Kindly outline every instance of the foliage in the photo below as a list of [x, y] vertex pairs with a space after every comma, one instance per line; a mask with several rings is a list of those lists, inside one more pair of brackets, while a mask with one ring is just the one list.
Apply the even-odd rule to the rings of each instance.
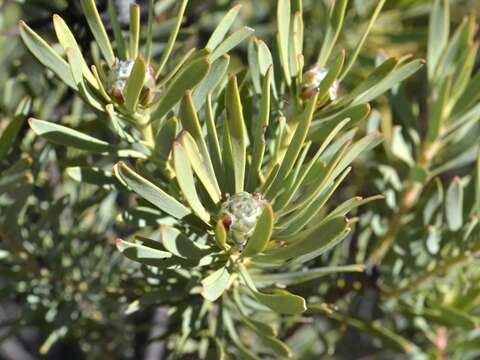
[[[475, 15], [456, 25], [448, 1], [322, 1], [283, 0], [232, 5], [161, 1], [130, 5], [127, 22], [115, 0], [98, 7], [94, 0], [79, 1], [89, 33], [82, 29], [67, 3], [50, 3], [48, 11], [54, 11], [52, 31], [41, 32], [21, 20], [14, 41], [2, 37], [7, 49], [0, 59], [5, 66], [0, 143], [0, 260], [2, 295], [21, 312], [6, 322], [5, 340], [25, 326], [36, 326], [45, 335], [39, 352], [50, 355], [61, 342], [73, 343], [86, 357], [145, 358], [158, 342], [165, 358], [315, 358], [322, 357], [355, 358], [374, 353], [385, 358], [402, 353], [414, 358], [478, 356], [478, 293], [476, 263], [480, 242], [479, 78]], [[5, 3], [5, 29], [10, 29], [8, 16], [46, 7], [41, 1], [29, 5]], [[351, 333], [369, 334], [353, 356], [344, 352], [343, 344], [351, 345]], [[203, 7], [209, 8], [196, 20], [187, 19]], [[397, 24], [401, 31], [385, 29], [387, 23]], [[37, 61], [21, 51], [20, 40]], [[426, 49], [426, 62], [417, 57]], [[429, 19], [428, 30], [419, 20]]]

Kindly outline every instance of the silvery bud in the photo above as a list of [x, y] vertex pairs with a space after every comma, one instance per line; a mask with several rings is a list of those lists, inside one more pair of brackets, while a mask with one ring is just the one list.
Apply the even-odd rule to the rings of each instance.
[[222, 220], [225, 227], [229, 232], [230, 236], [237, 244], [237, 245], [244, 246], [253, 233], [258, 220], [262, 213], [267, 201], [261, 194], [257, 193], [240, 192], [228, 197], [226, 201], [222, 204], [219, 217]]
[[[302, 93], [302, 97], [305, 99], [310, 98], [315, 90], [318, 89], [322, 81], [326, 76], [328, 72], [326, 69], [319, 67], [315, 65], [306, 72], [305, 72], [303, 76]], [[337, 99], [339, 86], [339, 81], [335, 80], [328, 90], [329, 94], [329, 98], [333, 101]]]

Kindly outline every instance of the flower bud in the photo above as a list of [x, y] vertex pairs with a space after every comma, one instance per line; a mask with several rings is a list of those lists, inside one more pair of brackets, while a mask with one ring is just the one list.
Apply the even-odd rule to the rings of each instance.
[[[124, 96], [125, 87], [128, 79], [132, 71], [135, 61], [131, 60], [125, 61], [117, 59], [114, 65], [110, 70], [108, 81], [109, 91], [118, 103], [123, 104], [125, 99]], [[147, 64], [147, 73], [145, 78], [144, 85], [140, 99], [140, 103], [145, 106], [149, 104], [152, 101], [155, 90], [155, 72], [151, 65]]]
[[221, 206], [219, 217], [228, 231], [231, 239], [238, 245], [243, 247], [252, 235], [258, 220], [262, 213], [267, 201], [261, 194], [257, 193], [240, 192], [226, 198], [227, 199]]
[[[302, 98], [307, 99], [311, 97], [316, 89], [318, 89], [322, 81], [326, 76], [328, 72], [326, 69], [319, 67], [315, 65], [305, 72], [303, 76], [302, 93]], [[335, 80], [328, 90], [330, 100], [335, 101], [338, 95], [339, 81]]]

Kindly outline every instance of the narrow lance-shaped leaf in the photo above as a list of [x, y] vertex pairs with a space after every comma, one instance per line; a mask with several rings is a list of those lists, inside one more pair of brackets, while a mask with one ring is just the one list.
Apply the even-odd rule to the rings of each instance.
[[210, 301], [215, 301], [223, 294], [227, 287], [229, 283], [230, 278], [230, 274], [226, 267], [222, 267], [209, 275], [201, 281], [202, 285], [201, 294], [204, 298]]
[[140, 8], [137, 4], [133, 3], [130, 6], [130, 38], [129, 36], [130, 43], [130, 58], [137, 58], [138, 56], [139, 45], [140, 35]]
[[270, 109], [270, 94], [271, 80], [273, 69], [271, 66], [263, 79], [262, 96], [260, 106], [259, 117], [254, 126], [253, 142], [252, 159], [250, 165], [248, 174], [247, 187], [247, 191], [253, 191], [256, 187], [259, 179], [261, 166], [262, 165], [266, 144], [265, 136], [264, 134], [269, 123]]
[[165, 115], [180, 101], [186, 91], [193, 88], [196, 85], [205, 77], [209, 70], [210, 66], [210, 61], [206, 58], [201, 58], [189, 64], [174, 77], [164, 92], [158, 104], [157, 108], [152, 115], [152, 121], [160, 120]]
[[327, 27], [320, 52], [318, 58], [317, 62], [318, 66], [323, 67], [327, 62], [334, 47], [339, 35], [343, 25], [343, 22], [348, 1], [346, 0], [338, 0], [333, 2], [332, 2], [329, 19], [327, 23]]
[[288, 85], [291, 81], [290, 77], [289, 60], [289, 42], [290, 32], [291, 10], [291, 5], [290, 0], [279, 0], [277, 3], [277, 40], [279, 49], [280, 57], [280, 61], [285, 75], [285, 79]]
[[256, 288], [254, 283], [244, 265], [239, 263], [237, 265], [242, 279], [258, 301], [275, 311], [281, 314], [300, 314], [306, 310], [306, 304], [304, 299], [285, 290], [280, 290], [278, 289], [268, 294], [259, 292]]
[[171, 253], [141, 244], [126, 241], [121, 239], [117, 239], [116, 242], [117, 249], [122, 253], [128, 258], [134, 261], [147, 265], [155, 266], [161, 264], [162, 260], [173, 257]]
[[212, 62], [227, 53], [243, 41], [252, 35], [254, 31], [252, 28], [246, 27], [242, 27], [236, 31], [228, 37], [221, 43], [219, 45], [212, 53], [209, 58]]
[[436, 140], [440, 134], [443, 123], [446, 110], [446, 104], [448, 103], [451, 90], [452, 78], [448, 75], [443, 81], [439, 89], [430, 106], [431, 109], [430, 114], [428, 121], [428, 128], [427, 141], [432, 142]]
[[243, 110], [240, 98], [236, 77], [232, 77], [229, 82], [225, 96], [225, 100], [227, 115], [227, 120], [228, 130], [230, 137], [233, 159], [235, 183], [235, 192], [241, 192], [244, 187], [246, 156], [246, 132], [243, 114]]
[[29, 121], [30, 126], [36, 134], [43, 137], [52, 142], [60, 145], [69, 146], [92, 152], [97, 152], [99, 153], [112, 151], [117, 149], [115, 147], [106, 142], [67, 127], [46, 121], [30, 118]]
[[427, 50], [427, 58], [428, 62], [427, 66], [428, 78], [432, 80], [436, 68], [443, 51], [444, 51], [448, 41], [450, 21], [448, 0], [435, 0], [435, 1], [432, 7], [429, 23], [429, 34]]
[[125, 107], [129, 112], [134, 113], [138, 104], [145, 80], [147, 72], [146, 64], [142, 57], [137, 57], [133, 66], [132, 70], [128, 79], [125, 86]]
[[20, 35], [23, 41], [32, 54], [45, 66], [52, 71], [66, 84], [76, 91], [77, 87], [70, 70], [68, 63], [63, 59], [37, 34], [22, 21], [20, 21]]
[[95, 4], [95, 0], [80, 0], [81, 5], [85, 15], [86, 19], [94, 37], [97, 42], [102, 53], [107, 63], [111, 67], [115, 62], [115, 56], [109, 39]]
[[180, 105], [179, 114], [182, 124], [183, 129], [187, 131], [181, 135], [181, 141], [183, 142], [191, 160], [192, 165], [200, 180], [206, 188], [213, 201], [217, 203], [221, 196], [209, 150], [206, 143], [201, 125], [194, 105], [191, 91], [187, 91]]
[[209, 150], [217, 179], [221, 188], [225, 188], [222, 182], [224, 177], [223, 168], [223, 161], [219, 138], [214, 117], [214, 113], [212, 103], [211, 93], [208, 93], [207, 96], [206, 119], [207, 135]]
[[361, 39], [357, 43], [353, 52], [350, 56], [347, 64], [339, 77], [339, 81], [342, 81], [348, 74], [355, 63], [360, 52], [374, 24], [384, 5], [387, 0], [380, 0], [377, 5], [371, 17], [365, 30], [362, 35]]
[[258, 256], [258, 261], [283, 261], [298, 257], [315, 252], [319, 257], [320, 251], [325, 252], [332, 248], [335, 245], [345, 232], [349, 231], [348, 223], [344, 217], [339, 217], [323, 222], [319, 225], [311, 229], [304, 230], [304, 232], [299, 233], [288, 240], [288, 245], [267, 251], [263, 254]]
[[83, 56], [80, 48], [74, 36], [65, 22], [59, 15], [55, 14], [53, 17], [53, 21], [55, 32], [60, 43], [65, 51], [69, 48], [74, 49], [75, 55], [79, 57], [81, 64], [82, 71], [84, 76], [87, 80], [93, 87], [99, 89], [95, 78], [87, 64]]
[[227, 71], [229, 64], [230, 58], [227, 54], [214, 61], [207, 75], [197, 86], [194, 90], [192, 96], [194, 105], [196, 109], [200, 110], [204, 104], [206, 100], [207, 94], [213, 92], [223, 79]]
[[135, 172], [128, 167], [121, 161], [114, 166], [114, 172], [117, 178], [124, 183], [139, 195], [166, 213], [176, 218], [180, 219], [191, 214], [190, 210], [182, 204], [152, 183]]
[[425, 60], [419, 59], [421, 60], [414, 60], [406, 64], [402, 64], [396, 68], [390, 73], [380, 82], [375, 85], [356, 98], [352, 104], [355, 105], [362, 103], [366, 103], [374, 99], [392, 87], [415, 73], [425, 64]]
[[227, 235], [226, 230], [221, 220], [219, 220], [216, 225], [215, 230], [215, 239], [220, 248], [224, 250], [226, 250], [230, 247], [227, 243]]
[[312, 119], [318, 97], [318, 93], [317, 91], [307, 104], [305, 109], [301, 115], [299, 122], [292, 139], [275, 178], [265, 195], [268, 199], [273, 200], [276, 196], [284, 180], [292, 168], [300, 152], [307, 135]]
[[118, 18], [117, 12], [115, 7], [114, 0], [108, 0], [108, 8], [109, 16], [115, 41], [116, 49], [120, 59], [125, 60], [127, 59], [127, 48], [125, 39], [123, 35], [122, 30], [119, 23]]
[[165, 49], [160, 60], [158, 70], [157, 68], [156, 78], [158, 78], [167, 63], [172, 51], [177, 37], [182, 23], [186, 7], [188, 3], [188, 0], [183, 0], [180, 4], [179, 9], [176, 20], [175, 27], [171, 33]]
[[145, 58], [148, 64], [151, 62], [151, 57], [153, 38], [153, 32], [154, 10], [154, 0], [149, 0], [148, 3], [148, 13], [147, 28], [147, 32], [145, 48]]
[[167, 162], [172, 148], [173, 143], [175, 139], [177, 131], [177, 125], [178, 121], [175, 117], [171, 117], [163, 122], [155, 138], [155, 154], [160, 162]]
[[78, 89], [80, 93], [87, 102], [90, 105], [96, 109], [102, 111], [103, 109], [103, 104], [98, 97], [97, 93], [93, 92], [89, 86], [85, 83], [80, 60], [80, 57], [76, 55], [72, 49], [68, 48], [66, 51], [67, 58], [69, 63], [73, 78], [77, 85]]
[[161, 241], [164, 246], [166, 250], [176, 256], [187, 259], [197, 259], [197, 260], [201, 258], [209, 253], [209, 247], [204, 245], [200, 245], [195, 242], [184, 235], [182, 232], [171, 226], [165, 225], [160, 225], [160, 231]]
[[272, 233], [273, 226], [274, 222], [274, 215], [270, 204], [267, 204], [258, 220], [253, 233], [251, 237], [248, 241], [246, 246], [242, 253], [242, 257], [247, 257], [252, 256], [263, 251], [267, 245], [270, 240]]
[[208, 224], [210, 216], [203, 206], [198, 196], [195, 185], [193, 174], [190, 165], [190, 161], [186, 152], [183, 146], [179, 141], [175, 141], [173, 145], [173, 162], [177, 181], [184, 196], [195, 214]]
[[206, 48], [213, 51], [223, 40], [225, 36], [233, 25], [236, 18], [242, 6], [240, 3], [228, 11], [219, 23], [210, 37], [207, 43]]

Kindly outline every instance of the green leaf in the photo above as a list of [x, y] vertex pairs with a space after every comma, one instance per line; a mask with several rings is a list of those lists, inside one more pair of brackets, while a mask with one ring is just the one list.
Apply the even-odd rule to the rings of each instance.
[[211, 92], [207, 96], [206, 121], [207, 132], [207, 136], [209, 148], [209, 152], [211, 155], [212, 164], [214, 168], [217, 179], [220, 187], [224, 188], [223, 181], [224, 177], [223, 168], [223, 162], [222, 155], [219, 138], [216, 127], [213, 110], [212, 103]]
[[185, 131], [181, 133], [179, 140], [184, 147], [189, 161], [200, 181], [206, 189], [212, 200], [217, 205], [221, 199], [221, 192], [218, 185], [213, 168], [210, 162], [200, 155], [201, 153], [198, 148], [194, 139], [188, 132]]
[[432, 142], [436, 140], [440, 135], [443, 123], [444, 123], [446, 110], [446, 106], [448, 102], [451, 95], [452, 79], [451, 77], [446, 77], [443, 81], [438, 91], [434, 92], [433, 97], [429, 106], [431, 110], [429, 115], [428, 124], [428, 128], [427, 141]]
[[203, 206], [199, 197], [196, 189], [193, 175], [190, 164], [190, 160], [186, 151], [181, 142], [175, 141], [173, 145], [173, 162], [177, 181], [184, 196], [194, 213], [206, 223], [210, 222], [210, 216]]
[[20, 34], [23, 41], [32, 54], [46, 67], [52, 71], [66, 84], [76, 91], [77, 87], [70, 70], [68, 63], [57, 54], [47, 43], [22, 21], [20, 21]]
[[200, 110], [204, 104], [207, 98], [207, 94], [213, 92], [215, 89], [221, 82], [223, 80], [228, 68], [229, 64], [230, 57], [228, 55], [224, 55], [212, 63], [210, 70], [207, 75], [197, 86], [193, 92], [192, 96], [194, 105], [196, 109]]
[[148, 64], [149, 63], [151, 62], [151, 57], [153, 38], [153, 32], [154, 10], [154, 0], [149, 0], [148, 5], [148, 13], [147, 28], [147, 32], [145, 48], [145, 58]]
[[[285, 209], [287, 205], [289, 205], [297, 192], [304, 184], [305, 186], [306, 181], [311, 174], [313, 174], [318, 163], [319, 158], [327, 148], [336, 136], [350, 120], [347, 118], [342, 121], [332, 128], [326, 139], [322, 143], [309, 162], [304, 168], [303, 166], [303, 160], [302, 163], [297, 165], [301, 167], [302, 173], [298, 178], [294, 179], [294, 183], [288, 189], [284, 189], [284, 193], [276, 200], [274, 205], [274, 209], [278, 209], [279, 212], [282, 213], [282, 209]], [[321, 168], [325, 167], [322, 164]]]
[[274, 222], [274, 215], [270, 204], [267, 204], [257, 222], [253, 233], [242, 253], [242, 257], [247, 257], [255, 255], [263, 251], [267, 245], [270, 240], [272, 233], [273, 226]]
[[312, 97], [307, 104], [304, 111], [300, 116], [299, 122], [292, 139], [289, 145], [286, 153], [282, 161], [279, 169], [271, 185], [264, 194], [267, 199], [272, 200], [276, 197], [285, 179], [294, 165], [306, 138], [312, 119], [318, 97], [318, 91]]
[[137, 57], [133, 66], [132, 70], [128, 79], [125, 86], [125, 106], [127, 110], [131, 113], [135, 113], [138, 103], [144, 84], [147, 73], [147, 66], [144, 61], [142, 57]]
[[262, 76], [266, 76], [268, 70], [272, 67], [272, 72], [273, 70], [273, 60], [272, 55], [268, 47], [265, 42], [261, 40], [257, 40], [258, 54], [258, 59], [259, 69]]
[[66, 173], [69, 177], [78, 182], [100, 186], [105, 188], [114, 189], [122, 189], [122, 184], [110, 173], [94, 167], [70, 167], [66, 169]]
[[11, 148], [16, 140], [19, 133], [24, 123], [31, 108], [32, 102], [30, 98], [24, 97], [20, 102], [16, 110], [15, 115], [4, 129], [0, 136], [0, 160], [6, 156], [9, 152]]
[[53, 16], [53, 21], [55, 32], [60, 43], [65, 51], [70, 48], [74, 51], [74, 55], [80, 59], [81, 66], [83, 75], [87, 80], [94, 88], [98, 89], [98, 87], [96, 79], [92, 73], [83, 56], [80, 48], [74, 36], [67, 25], [59, 15], [55, 14]]
[[374, 24], [384, 5], [387, 0], [380, 0], [377, 5], [373, 13], [365, 30], [363, 31], [361, 39], [357, 43], [354, 50], [350, 56], [349, 55], [349, 60], [342, 73], [339, 77], [339, 81], [342, 81], [348, 74], [355, 63], [362, 48]]
[[280, 62], [284, 71], [285, 79], [288, 85], [291, 81], [289, 59], [289, 42], [290, 32], [291, 10], [291, 5], [290, 0], [278, 0], [277, 5], [277, 39], [279, 50]]
[[223, 41], [219, 44], [217, 48], [213, 51], [209, 57], [210, 61], [213, 62], [228, 52], [253, 34], [254, 30], [248, 27], [242, 27], [229, 36]]
[[156, 121], [162, 119], [181, 99], [187, 90], [191, 89], [201, 81], [207, 74], [210, 68], [210, 61], [205, 57], [192, 62], [183, 69], [171, 80], [170, 84], [163, 93], [157, 108], [152, 115], [152, 121]]
[[228, 11], [224, 17], [221, 20], [210, 37], [207, 43], [206, 48], [212, 51], [221, 43], [232, 26], [242, 6], [240, 3]]
[[313, 253], [317, 256], [319, 256], [329, 250], [343, 239], [344, 235], [350, 231], [347, 220], [342, 216], [321, 222], [320, 224], [297, 234], [288, 239], [288, 244], [282, 247], [266, 251], [262, 254], [257, 256], [258, 260], [263, 262], [274, 261], [283, 261]]
[[364, 264], [355, 264], [357, 265], [334, 266], [330, 266], [318, 268], [305, 269], [302, 271], [295, 271], [267, 274], [269, 273], [252, 274], [252, 279], [256, 286], [264, 287], [271, 286], [275, 284], [281, 284], [285, 286], [296, 285], [311, 281], [331, 274], [335, 274], [343, 272], [364, 272]]
[[268, 294], [259, 292], [256, 288], [248, 272], [241, 263], [237, 264], [242, 279], [257, 300], [264, 305], [281, 314], [293, 315], [303, 313], [306, 309], [306, 304], [304, 299], [285, 290], [276, 289]]
[[171, 253], [176, 256], [187, 259], [193, 259], [197, 260], [200, 259], [209, 253], [209, 247], [204, 245], [200, 245], [196, 243], [192, 240], [187, 237], [175, 228], [167, 225], [160, 225], [160, 231], [161, 241], [167, 251]]
[[463, 222], [463, 187], [460, 178], [455, 177], [448, 188], [446, 193], [445, 206], [445, 212], [447, 223], [449, 230], [454, 231], [461, 229]]
[[323, 118], [316, 119], [313, 121], [309, 131], [308, 139], [319, 143], [329, 136], [332, 131], [338, 124], [346, 119], [350, 119], [348, 126], [345, 128], [350, 128], [362, 121], [367, 117], [370, 112], [370, 108], [369, 104], [361, 104], [349, 107], [345, 109]]
[[[156, 78], [158, 78], [167, 63], [172, 51], [182, 23], [186, 7], [188, 3], [188, 0], [182, 0], [179, 6], [179, 10], [177, 16], [175, 26], [169, 37], [166, 47], [162, 55], [156, 75]], [[185, 91], [181, 91], [182, 94]]]
[[104, 107], [100, 99], [98, 98], [97, 93], [94, 93], [89, 86], [85, 83], [84, 79], [80, 60], [82, 60], [77, 56], [76, 56], [73, 50], [69, 48], [66, 51], [67, 58], [69, 63], [73, 78], [77, 85], [79, 91], [83, 98], [93, 107], [98, 110], [103, 111]]
[[30, 126], [37, 135], [41, 136], [54, 143], [70, 147], [73, 147], [91, 152], [101, 153], [105, 152], [109, 152], [117, 150], [115, 147], [106, 142], [69, 128], [64, 126], [49, 122], [32, 118], [30, 118], [29, 121]]
[[215, 301], [223, 294], [227, 287], [229, 283], [230, 278], [230, 274], [225, 266], [213, 272], [201, 281], [202, 285], [201, 294], [204, 298], [210, 301]]
[[356, 105], [361, 103], [365, 103], [369, 102], [385, 92], [386, 91], [415, 73], [425, 64], [425, 61], [420, 59], [421, 60], [414, 60], [406, 64], [401, 65], [397, 67], [383, 79], [383, 80], [371, 87], [360, 95], [356, 97], [352, 104], [352, 105]]
[[236, 77], [231, 77], [226, 90], [225, 97], [225, 101], [227, 116], [227, 120], [228, 130], [230, 137], [233, 159], [235, 182], [235, 192], [239, 192], [243, 191], [245, 174], [246, 154], [246, 132], [241, 101]]
[[138, 57], [138, 53], [140, 36], [140, 7], [134, 3], [130, 3], [130, 24], [129, 31], [130, 37], [129, 35], [130, 45], [130, 54], [129, 52], [130, 57], [134, 59]]
[[163, 259], [171, 258], [172, 254], [168, 252], [157, 249], [153, 247], [146, 246], [142, 244], [129, 242], [121, 239], [117, 239], [116, 242], [117, 249], [124, 255], [131, 260], [141, 263], [145, 265], [156, 266], [162, 264]]
[[332, 177], [334, 178], [337, 176], [353, 162], [359, 155], [368, 151], [373, 148], [379, 144], [383, 141], [383, 136], [379, 133], [376, 132], [368, 134], [348, 148], [347, 152], [345, 154], [340, 161], [338, 165], [334, 171]]
[[109, 16], [115, 41], [116, 49], [120, 59], [125, 60], [128, 58], [127, 52], [127, 48], [125, 39], [123, 35], [122, 30], [118, 21], [118, 17], [114, 3], [114, 0], [108, 0], [108, 8]]
[[259, 178], [266, 145], [265, 135], [264, 134], [269, 123], [270, 109], [270, 95], [271, 79], [273, 70], [271, 67], [267, 72], [263, 82], [261, 103], [260, 104], [259, 117], [254, 126], [252, 157], [249, 169], [247, 180], [247, 189], [251, 192], [256, 189]]
[[191, 211], [186, 207], [152, 183], [135, 172], [128, 167], [121, 161], [114, 166], [114, 172], [116, 177], [123, 182], [135, 192], [143, 198], [151, 203], [163, 211], [178, 219], [183, 218], [191, 214]]
[[86, 19], [94, 37], [97, 42], [101, 52], [109, 67], [112, 67], [115, 62], [115, 56], [109, 39], [95, 4], [95, 0], [80, 0], [81, 5]]
[[435, 1], [432, 7], [429, 23], [429, 33], [427, 51], [427, 55], [428, 65], [427, 63], [428, 78], [433, 80], [434, 73], [443, 52], [444, 52], [448, 42], [450, 21], [449, 10], [449, 4], [448, 0], [435, 0]]
[[217, 243], [222, 249], [226, 250], [230, 247], [227, 243], [227, 233], [222, 221], [220, 220], [219, 220], [215, 228], [215, 239]]
[[155, 154], [158, 159], [162, 162], [167, 162], [169, 158], [173, 144], [175, 140], [177, 131], [176, 132], [178, 120], [175, 117], [171, 117], [163, 122], [160, 127], [155, 138]]
[[346, 0], [339, 0], [332, 2], [331, 6], [329, 20], [326, 25], [326, 30], [321, 49], [319, 53], [317, 63], [319, 67], [324, 67], [328, 60], [337, 40], [343, 25], [343, 22], [348, 1]]
[[[280, 222], [282, 228], [286, 228], [277, 235], [283, 238], [288, 238], [299, 231], [313, 219], [319, 212], [330, 198], [343, 181], [350, 171], [348, 167], [335, 181], [332, 185], [323, 191], [318, 191], [319, 187], [312, 192], [313, 196], [311, 196], [309, 201], [305, 202], [292, 213], [293, 215], [285, 221]], [[324, 184], [325, 177], [320, 182], [320, 184]]]

